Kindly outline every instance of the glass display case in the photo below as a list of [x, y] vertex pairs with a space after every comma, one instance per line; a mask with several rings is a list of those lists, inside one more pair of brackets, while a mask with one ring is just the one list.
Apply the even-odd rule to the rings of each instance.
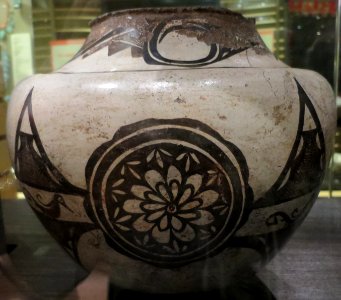
[[[262, 1], [244, 0], [105, 0], [76, 1], [72, 0], [0, 0], [0, 256], [0, 299], [6, 299], [13, 295], [35, 299], [75, 299], [87, 288], [86, 284], [71, 292], [88, 274], [69, 257], [48, 234], [30, 209], [14, 174], [6, 140], [6, 112], [15, 86], [24, 79], [34, 74], [49, 73], [62, 67], [79, 51], [90, 32], [89, 22], [99, 15], [116, 10], [144, 7], [203, 6], [223, 7], [255, 19], [257, 29], [265, 44], [275, 55], [277, 59], [292, 67], [314, 70], [326, 78], [334, 90], [337, 107], [337, 127], [333, 154], [317, 202], [305, 222], [288, 244], [259, 274], [255, 281], [247, 283], [252, 291], [244, 293], [243, 288], [196, 294], [196, 297], [213, 297], [220, 299], [259, 299], [252, 294], [259, 293], [266, 299], [337, 299], [341, 297], [340, 248], [341, 210], [341, 86], [339, 73], [340, 69], [340, 0], [266, 0]], [[113, 287], [108, 288], [107, 278], [98, 276], [98, 288], [110, 295], [110, 299], [123, 299], [138, 295], [130, 291], [117, 290]], [[284, 221], [279, 218], [276, 222]]]

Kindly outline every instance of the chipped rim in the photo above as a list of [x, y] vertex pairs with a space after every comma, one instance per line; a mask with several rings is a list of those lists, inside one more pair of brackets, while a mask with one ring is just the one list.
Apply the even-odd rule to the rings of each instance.
[[99, 16], [90, 22], [89, 24], [91, 27], [111, 17], [113, 17], [131, 14], [136, 14], [134, 15], [149, 13], [163, 13], [161, 14], [170, 13], [191, 13], [193, 12], [206, 14], [210, 14], [212, 13], [222, 15], [229, 15], [238, 17], [242, 20], [255, 20], [252, 18], [246, 18], [241, 14], [230, 10], [225, 8], [214, 7], [206, 6], [208, 7], [203, 6], [183, 7], [157, 7], [135, 8], [127, 9], [108, 12]]

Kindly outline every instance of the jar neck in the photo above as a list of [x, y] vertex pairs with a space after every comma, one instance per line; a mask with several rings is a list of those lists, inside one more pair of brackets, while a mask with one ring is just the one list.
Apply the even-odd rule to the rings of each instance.
[[138, 34], [137, 38], [142, 42], [148, 42], [152, 37], [152, 33], [156, 31], [164, 24], [166, 29], [168, 23], [177, 23], [177, 29], [185, 35], [189, 25], [197, 26], [196, 30], [187, 31], [188, 34], [210, 44], [214, 43], [220, 46], [234, 50], [244, 48], [256, 48], [260, 51], [266, 52], [268, 51], [258, 34], [255, 27], [255, 19], [245, 19], [241, 14], [233, 12], [227, 9], [208, 7], [165, 7], [161, 8], [151, 8], [131, 9], [111, 12], [100, 16], [90, 23], [92, 30], [86, 43], [90, 43], [99, 38], [112, 29], [117, 28], [135, 28]]
[[[276, 60], [264, 44], [256, 30], [254, 20], [245, 18], [241, 15], [226, 9], [191, 7], [192, 8], [179, 7], [177, 8], [156, 8], [136, 9], [113, 12], [99, 17], [91, 23], [91, 32], [85, 43], [74, 59], [81, 63], [86, 61], [95, 68], [93, 72], [103, 71], [154, 70], [171, 68], [226, 67], [252, 67], [252, 57], [256, 62], [256, 67], [261, 66], [263, 57], [267, 57], [266, 65], [276, 65]], [[103, 64], [103, 68], [98, 68], [98, 64]], [[107, 68], [108, 63], [112, 64], [110, 69]]]

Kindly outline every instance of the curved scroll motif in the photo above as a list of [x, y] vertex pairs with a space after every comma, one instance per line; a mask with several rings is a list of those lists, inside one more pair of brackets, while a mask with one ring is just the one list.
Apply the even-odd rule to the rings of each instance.
[[[213, 43], [209, 45], [200, 41], [200, 37], [206, 34], [210, 34], [211, 29], [215, 27], [199, 20], [183, 19], [173, 19], [160, 23], [154, 30], [152, 39], [144, 46], [144, 58], [147, 64], [152, 64], [169, 65], [197, 67], [206, 65], [223, 60], [229, 57], [245, 50], [244, 48], [235, 50], [222, 47], [219, 44]], [[167, 57], [166, 54], [170, 55], [171, 53], [162, 54], [160, 50], [165, 39], [173, 34], [174, 34], [173, 40], [175, 44], [179, 39], [178, 35], [182, 35], [183, 40], [180, 42], [184, 45], [188, 41], [188, 47], [186, 47], [186, 52], [192, 53], [193, 49], [204, 51], [202, 48], [206, 49], [206, 55], [199, 57], [186, 60]], [[195, 41], [193, 44], [193, 38], [190, 37], [195, 37]]]

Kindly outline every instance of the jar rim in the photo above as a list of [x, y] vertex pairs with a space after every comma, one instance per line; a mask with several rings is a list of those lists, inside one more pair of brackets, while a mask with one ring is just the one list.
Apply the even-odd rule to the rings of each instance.
[[135, 14], [137, 15], [143, 13], [155, 13], [159, 14], [176, 13], [180, 14], [187, 13], [218, 14], [221, 15], [228, 15], [238, 17], [243, 20], [255, 20], [252, 18], [246, 18], [241, 14], [237, 12], [232, 11], [226, 8], [207, 6], [193, 6], [189, 7], [183, 6], [177, 7], [156, 7], [134, 8], [126, 9], [108, 12], [99, 16], [92, 20], [89, 24], [91, 27], [111, 17], [113, 17], [130, 14]]

